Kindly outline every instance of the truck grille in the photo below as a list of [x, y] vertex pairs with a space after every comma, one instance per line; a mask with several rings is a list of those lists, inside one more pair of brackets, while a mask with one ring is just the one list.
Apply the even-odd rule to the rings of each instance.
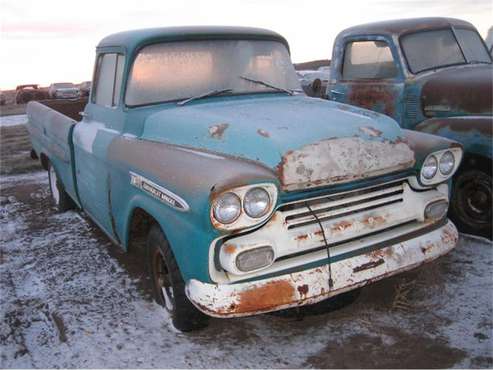
[[335, 219], [349, 216], [356, 213], [368, 211], [392, 204], [403, 202], [403, 181], [370, 188], [362, 190], [312, 199], [285, 205], [280, 208], [285, 218], [285, 223], [288, 230], [292, 230], [320, 222], [323, 222]]

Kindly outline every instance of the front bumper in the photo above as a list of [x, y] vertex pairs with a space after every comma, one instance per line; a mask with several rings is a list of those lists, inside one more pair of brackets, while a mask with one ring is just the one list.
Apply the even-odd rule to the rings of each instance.
[[331, 297], [398, 273], [409, 270], [431, 261], [447, 253], [455, 247], [458, 239], [458, 233], [453, 223], [449, 220], [445, 225], [423, 235], [366, 253], [335, 262], [331, 264], [333, 287], [329, 287], [329, 270], [327, 265], [302, 271], [250, 282], [231, 284], [216, 284], [204, 283], [194, 279], [187, 282], [186, 293], [191, 302], [201, 311], [211, 316], [218, 317], [234, 317], [245, 316], [315, 303]]

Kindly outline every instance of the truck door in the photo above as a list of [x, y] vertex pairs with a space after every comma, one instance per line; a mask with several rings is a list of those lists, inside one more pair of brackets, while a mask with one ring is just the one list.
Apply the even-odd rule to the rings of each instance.
[[398, 58], [395, 48], [391, 48], [389, 43], [384, 37], [376, 36], [372, 38], [353, 38], [346, 40], [344, 44], [343, 55], [339, 57], [339, 62], [334, 64], [331, 79], [327, 91], [329, 99], [339, 102], [354, 105], [388, 115], [395, 119], [400, 123], [402, 114], [401, 108], [404, 86], [404, 78], [400, 64], [396, 62]]
[[84, 112], [82, 121], [75, 126], [74, 133], [74, 141], [75, 169], [79, 198], [83, 208], [108, 234], [118, 240], [114, 228], [113, 216], [111, 212], [110, 172], [108, 168], [107, 155], [108, 146], [115, 137], [121, 135], [121, 128], [123, 111], [119, 105], [119, 100], [123, 73], [124, 59], [123, 55], [114, 52], [99, 53], [97, 57], [90, 100]]

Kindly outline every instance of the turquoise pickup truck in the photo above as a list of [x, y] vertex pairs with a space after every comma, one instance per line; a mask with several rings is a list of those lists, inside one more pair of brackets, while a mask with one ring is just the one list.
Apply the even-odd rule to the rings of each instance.
[[145, 239], [146, 256], [156, 301], [169, 311], [176, 329], [187, 331], [206, 326], [208, 316], [231, 317], [251, 315], [314, 303], [426, 263], [454, 249], [459, 233], [446, 216], [449, 198], [449, 181], [461, 162], [462, 148], [456, 142], [431, 135], [402, 129], [393, 119], [378, 113], [340, 103], [311, 98], [301, 92], [285, 39], [276, 33], [262, 29], [223, 27], [188, 27], [151, 29], [125, 32], [105, 37], [97, 47], [92, 89], [88, 100], [32, 102], [27, 105], [33, 157], [38, 158], [48, 172], [52, 198], [60, 211], [76, 207], [84, 211], [119, 246], [128, 251]]

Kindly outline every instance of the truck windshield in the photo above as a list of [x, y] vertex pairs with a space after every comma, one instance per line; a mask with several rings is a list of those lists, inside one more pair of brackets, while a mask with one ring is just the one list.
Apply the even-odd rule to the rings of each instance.
[[[219, 91], [226, 90], [230, 94], [239, 94], [269, 92], [279, 92], [279, 89], [295, 90], [300, 88], [298, 80], [287, 49], [283, 43], [273, 41], [235, 40], [212, 40], [208, 41], [194, 41], [154, 44], [143, 48], [137, 56], [133, 64], [127, 86], [125, 101], [128, 106], [136, 106], [171, 101], [177, 101], [195, 97], [211, 91]], [[252, 80], [264, 82], [259, 83]]]
[[411, 72], [416, 73], [423, 71], [447, 66], [460, 64], [491, 63], [491, 58], [480, 37], [476, 31], [467, 29], [455, 29], [455, 36], [451, 29], [440, 29], [442, 30], [423, 31], [406, 35], [401, 38], [401, 45]]

